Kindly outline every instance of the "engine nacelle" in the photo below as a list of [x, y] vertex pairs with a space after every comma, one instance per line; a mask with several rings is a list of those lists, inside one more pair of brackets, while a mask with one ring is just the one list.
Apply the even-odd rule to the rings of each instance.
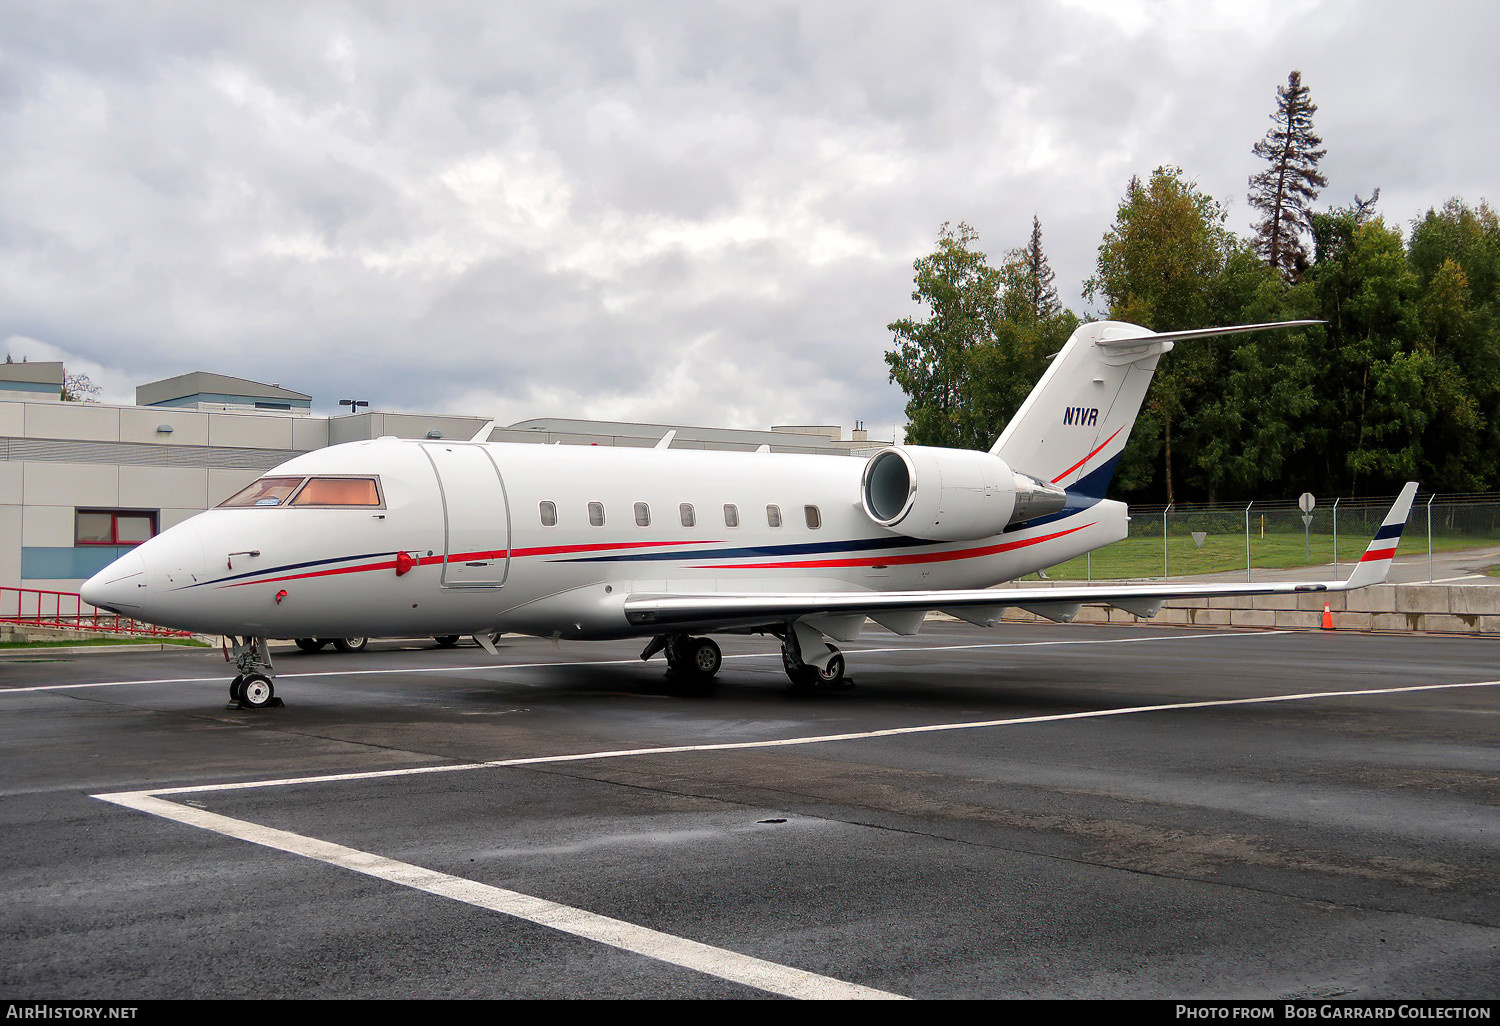
[[862, 474], [861, 497], [864, 510], [875, 523], [903, 535], [927, 540], [967, 541], [998, 535], [1008, 525], [1062, 510], [1066, 502], [1064, 489], [1013, 470], [1000, 457], [979, 451], [917, 446], [892, 446], [872, 456]]

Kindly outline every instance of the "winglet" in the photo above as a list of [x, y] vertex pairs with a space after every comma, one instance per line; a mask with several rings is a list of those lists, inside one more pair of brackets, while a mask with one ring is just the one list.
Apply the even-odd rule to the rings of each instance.
[[497, 422], [495, 420], [491, 420], [478, 430], [470, 440], [472, 442], [484, 442], [489, 440], [489, 437]]
[[1403, 489], [1362, 557], [1340, 590], [1351, 590], [1385, 582], [1395, 552], [1411, 510], [1418, 486], [1417, 482], [1408, 482]]
[[672, 442], [676, 434], [676, 429], [671, 429], [655, 444], [654, 449], [665, 449], [670, 448]]

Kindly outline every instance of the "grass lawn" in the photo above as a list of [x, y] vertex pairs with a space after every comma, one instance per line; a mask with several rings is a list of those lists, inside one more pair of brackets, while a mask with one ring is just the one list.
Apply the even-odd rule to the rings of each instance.
[[70, 640], [27, 642], [0, 642], [0, 649], [22, 649], [68, 647], [161, 644], [167, 644], [188, 647], [213, 647], [205, 643], [189, 638], [154, 637], [156, 638], [137, 638]]
[[[1048, 569], [1048, 577], [1061, 580], [1161, 578], [1163, 574], [1164, 550], [1158, 522], [1156, 537], [1143, 533]], [[1246, 545], [1244, 533], [1208, 533], [1200, 549], [1188, 531], [1173, 530], [1168, 538], [1167, 565], [1171, 577], [1240, 570], [1246, 567]], [[1285, 532], [1252, 533], [1249, 552], [1250, 565], [1255, 568], [1278, 569], [1331, 564], [1334, 560], [1333, 535], [1312, 533], [1306, 540], [1300, 531], [1295, 533]], [[1346, 535], [1340, 531], [1337, 556], [1344, 570], [1362, 555], [1371, 537], [1367, 531]], [[1451, 535], [1432, 538], [1433, 551], [1449, 551], [1500, 543], [1500, 538]], [[1398, 551], [1402, 554], [1427, 551], [1427, 540], [1424, 531], [1409, 529]]]

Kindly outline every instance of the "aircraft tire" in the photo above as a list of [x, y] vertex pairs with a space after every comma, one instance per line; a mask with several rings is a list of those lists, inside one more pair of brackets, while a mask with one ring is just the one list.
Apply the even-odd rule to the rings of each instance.
[[242, 701], [243, 695], [243, 685], [244, 679], [243, 675], [237, 675], [231, 681], [229, 687], [230, 701], [236, 703]]
[[722, 665], [722, 654], [720, 648], [711, 638], [692, 638], [687, 640], [685, 647], [687, 656], [686, 667], [693, 676], [702, 679], [711, 679], [718, 673]]
[[435, 636], [434, 640], [439, 647], [446, 648], [450, 648], [458, 645], [461, 635], [449, 635]]
[[242, 679], [239, 702], [243, 708], [262, 709], [272, 706], [274, 699], [274, 688], [270, 679], [261, 674], [252, 673], [245, 675]]
[[793, 685], [799, 688], [818, 689], [840, 689], [848, 686], [845, 678], [846, 664], [843, 655], [835, 646], [829, 645], [832, 654], [825, 670], [820, 670], [815, 666], [794, 661], [789, 652], [783, 647], [783, 664], [786, 674]]
[[368, 644], [369, 638], [338, 638], [333, 640], [333, 645], [339, 652], [350, 653], [360, 652], [364, 650]]
[[314, 638], [296, 638], [295, 642], [297, 646], [301, 651], [309, 653], [315, 653], [321, 651], [328, 642]]

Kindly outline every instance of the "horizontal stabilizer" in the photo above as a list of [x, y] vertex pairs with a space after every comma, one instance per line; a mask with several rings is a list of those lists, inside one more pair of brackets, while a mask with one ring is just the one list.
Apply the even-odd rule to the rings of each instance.
[[1176, 341], [1233, 334], [1257, 332], [1286, 328], [1314, 326], [1326, 323], [1320, 320], [1297, 320], [1291, 321], [1162, 332], [1148, 332], [1113, 336], [1107, 334], [1095, 343], [1103, 347], [1123, 347], [1151, 342]]

